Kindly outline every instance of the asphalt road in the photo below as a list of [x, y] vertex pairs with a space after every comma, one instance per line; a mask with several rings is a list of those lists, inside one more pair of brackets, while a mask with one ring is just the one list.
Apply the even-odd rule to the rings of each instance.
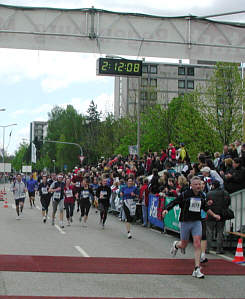
[[[133, 239], [128, 240], [124, 223], [120, 222], [118, 218], [112, 215], [108, 216], [106, 226], [103, 231], [99, 224], [99, 216], [94, 209], [90, 210], [87, 228], [83, 228], [79, 222], [79, 215], [75, 210], [74, 222], [70, 227], [66, 226], [62, 231], [58, 226], [52, 226], [50, 219], [45, 225], [42, 221], [39, 198], [36, 199], [37, 207], [31, 210], [27, 199], [24, 210], [24, 219], [16, 220], [16, 214], [11, 192], [8, 196], [9, 208], [3, 208], [3, 202], [0, 203], [0, 254], [37, 255], [58, 256], [117, 257], [170, 258], [169, 252], [172, 242], [176, 240], [176, 236], [161, 234], [157, 231], [137, 225], [133, 225], [132, 230]], [[129, 297], [182, 298], [245, 298], [244, 276], [229, 276], [225, 274], [221, 276], [206, 276], [204, 280], [195, 279], [191, 275], [127, 275], [48, 273], [10, 272], [0, 272], [0, 295], [59, 296]], [[193, 247], [189, 244], [185, 258], [193, 258]], [[208, 258], [217, 258], [217, 255], [209, 255]], [[179, 253], [176, 258], [183, 258]]]

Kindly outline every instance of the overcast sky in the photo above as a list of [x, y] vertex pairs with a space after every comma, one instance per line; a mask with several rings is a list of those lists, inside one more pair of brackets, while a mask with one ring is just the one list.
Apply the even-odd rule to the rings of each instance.
[[[7, 128], [5, 135], [5, 146], [10, 154], [15, 151], [22, 140], [29, 140], [29, 132], [30, 122], [36, 120], [47, 120], [49, 111], [57, 104], [65, 108], [67, 104], [71, 104], [79, 111], [85, 113], [91, 100], [95, 101], [98, 105], [99, 110], [106, 112], [113, 111], [113, 103], [114, 81], [113, 77], [97, 77], [95, 71], [95, 65], [98, 55], [92, 54], [36, 51], [7, 49], [0, 49], [0, 108], [6, 108], [6, 112], [0, 112], [1, 118], [0, 125], [7, 125], [17, 122], [18, 126]], [[239, 0], [145, 0], [95, 0], [55, 0], [51, 1], [45, 0], [6, 0], [0, 2], [1, 4], [27, 6], [69, 8], [88, 8], [92, 6], [96, 8], [115, 11], [145, 13], [166, 16], [193, 15], [200, 16], [245, 10], [245, 0]], [[245, 14], [235, 14], [237, 15], [215, 18], [221, 20], [245, 22]], [[90, 72], [84, 72], [83, 68], [76, 67], [79, 65], [89, 65]], [[2, 148], [2, 131], [0, 127], [0, 144]], [[8, 137], [12, 129], [12, 137]]]

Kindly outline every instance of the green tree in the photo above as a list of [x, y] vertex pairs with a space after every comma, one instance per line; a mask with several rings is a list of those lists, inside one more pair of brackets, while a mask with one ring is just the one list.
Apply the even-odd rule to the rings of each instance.
[[137, 123], [135, 119], [133, 118], [128, 117], [128, 118], [125, 117], [120, 119], [116, 121], [114, 128], [115, 144], [116, 145], [114, 153], [117, 154], [121, 154], [124, 156], [128, 155], [128, 146], [131, 145], [135, 145], [137, 142]]
[[194, 101], [194, 94], [186, 94], [186, 95], [173, 99], [170, 103], [168, 107], [168, 114], [176, 117], [172, 122], [172, 128], [171, 141], [178, 145], [181, 143], [185, 143], [189, 154], [192, 160], [196, 160], [197, 154], [202, 151], [204, 151], [212, 153], [218, 149], [220, 149], [222, 145], [219, 141], [217, 133], [203, 117], [199, 110], [197, 108]]
[[141, 152], [145, 152], [149, 149], [153, 150], [154, 151], [158, 151], [163, 147], [167, 145], [167, 130], [165, 129], [166, 123], [166, 109], [165, 109], [160, 105], [155, 105], [150, 107], [143, 113], [141, 113], [141, 118], [140, 116], [141, 121], [140, 126], [141, 124]]
[[100, 155], [98, 147], [98, 143], [99, 137], [101, 133], [101, 119], [100, 121], [101, 116], [101, 112], [99, 112], [96, 104], [92, 101], [91, 102], [87, 111], [86, 120], [86, 134], [85, 132], [86, 139], [85, 137], [86, 143], [85, 150], [85, 154], [87, 157], [87, 161], [90, 163], [96, 163]]
[[217, 63], [216, 68], [213, 75], [208, 83], [206, 88], [200, 89], [199, 93], [196, 96], [196, 102], [203, 117], [218, 134], [219, 141], [224, 144], [228, 144], [232, 142], [236, 139], [241, 139], [242, 135], [242, 107], [244, 107], [244, 87], [240, 73], [237, 65], [232, 63]]
[[15, 156], [12, 162], [12, 167], [17, 171], [21, 172], [22, 168], [23, 165], [27, 164], [28, 161], [25, 160], [26, 153], [28, 152], [29, 144], [28, 144], [24, 142], [22, 143], [21, 143], [18, 149], [15, 153]]
[[87, 118], [88, 122], [92, 123], [96, 123], [100, 122], [101, 116], [102, 113], [98, 111], [98, 107], [97, 106], [94, 102], [93, 99], [90, 103], [89, 107], [87, 111]]
[[[73, 106], [68, 105], [66, 109], [59, 107], [54, 107], [49, 114], [47, 140], [54, 141], [63, 141], [67, 142], [76, 143], [83, 147], [86, 143], [85, 136], [85, 130], [86, 120], [85, 116], [81, 115], [75, 110]], [[67, 165], [68, 169], [69, 170], [73, 169], [75, 165], [79, 164], [80, 149], [74, 145], [44, 142], [42, 153], [42, 157], [49, 165], [52, 170], [52, 160], [55, 160], [59, 170], [63, 170], [64, 165]], [[46, 153], [48, 152], [49, 160], [46, 159]]]

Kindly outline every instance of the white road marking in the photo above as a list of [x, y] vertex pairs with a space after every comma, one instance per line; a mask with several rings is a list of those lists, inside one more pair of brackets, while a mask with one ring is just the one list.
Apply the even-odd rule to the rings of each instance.
[[66, 234], [66, 232], [61, 229], [56, 223], [55, 225], [56, 229], [62, 234]]
[[87, 251], [85, 251], [79, 246], [74, 246], [77, 251], [84, 257], [91, 257], [85, 252]]

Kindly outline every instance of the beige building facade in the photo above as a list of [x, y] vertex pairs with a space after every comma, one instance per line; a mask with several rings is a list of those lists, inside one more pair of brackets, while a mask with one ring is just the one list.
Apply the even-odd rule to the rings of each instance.
[[117, 119], [128, 115], [132, 116], [137, 114], [137, 108], [138, 98], [140, 98], [140, 110], [143, 111], [148, 107], [156, 103], [166, 107], [173, 98], [186, 93], [192, 92], [195, 88], [205, 86], [208, 81], [213, 74], [215, 62], [210, 62], [205, 64], [201, 61], [195, 64], [184, 64], [180, 61], [178, 64], [166, 63], [143, 63], [143, 72], [141, 78], [129, 77], [115, 77], [114, 100], [114, 114]]

